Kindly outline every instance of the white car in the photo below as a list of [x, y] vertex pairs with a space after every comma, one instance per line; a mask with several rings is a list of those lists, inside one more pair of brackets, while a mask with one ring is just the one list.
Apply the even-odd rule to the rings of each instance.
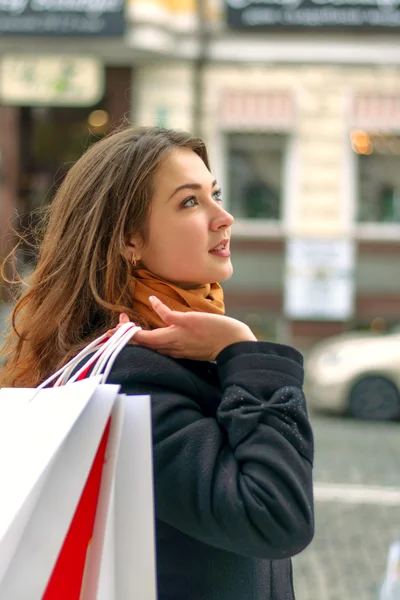
[[400, 331], [395, 333], [385, 334], [357, 333], [329, 338], [315, 345], [306, 359], [306, 372], [305, 389], [310, 407], [316, 410], [349, 415], [360, 419], [381, 420], [393, 420], [400, 419]]

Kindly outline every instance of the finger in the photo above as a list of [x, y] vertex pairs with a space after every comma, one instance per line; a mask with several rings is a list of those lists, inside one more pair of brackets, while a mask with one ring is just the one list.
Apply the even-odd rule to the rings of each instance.
[[123, 324], [130, 322], [128, 315], [122, 312], [119, 316], [119, 321], [117, 325], [113, 328], [108, 330], [106, 333], [109, 336], [111, 336], [118, 331]]
[[165, 328], [161, 328], [149, 331], [145, 330], [140, 330], [133, 336], [137, 343], [153, 348], [158, 349], [164, 348], [168, 348], [177, 343], [179, 338], [178, 337], [176, 330], [174, 326], [170, 326]]
[[182, 317], [184, 317], [184, 313], [173, 311], [166, 306], [161, 300], [154, 296], [150, 296], [149, 299], [153, 308], [162, 319], [167, 325], [173, 325], [182, 324]]
[[119, 325], [122, 325], [129, 322], [129, 318], [127, 314], [123, 313], [122, 312], [119, 316]]

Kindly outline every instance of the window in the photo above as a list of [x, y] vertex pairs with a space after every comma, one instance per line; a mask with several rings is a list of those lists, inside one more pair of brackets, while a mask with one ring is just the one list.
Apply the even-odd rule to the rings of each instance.
[[[25, 240], [31, 241], [30, 230], [36, 226], [41, 218], [36, 209], [51, 201], [57, 189], [71, 166], [91, 144], [100, 139], [108, 131], [109, 121], [103, 123], [104, 129], [93, 123], [94, 118], [103, 115], [108, 116], [107, 112], [98, 110], [98, 106], [81, 108], [71, 107], [21, 107], [20, 116], [21, 139], [20, 146], [20, 170], [18, 199], [19, 227], [24, 233]], [[37, 258], [32, 246], [24, 243], [21, 247], [21, 259], [27, 263], [33, 263]]]
[[227, 145], [229, 209], [235, 218], [248, 219], [280, 220], [282, 211], [282, 175], [287, 139], [287, 135], [277, 134], [233, 133], [226, 135]]
[[353, 134], [352, 143], [353, 149], [358, 155], [358, 221], [362, 223], [400, 223], [400, 136], [390, 135], [371, 135], [364, 132]]
[[102, 114], [108, 118], [108, 113], [98, 110], [102, 105], [91, 107], [22, 107], [21, 112], [21, 161], [20, 168], [21, 172], [19, 196], [21, 204], [21, 212], [28, 213], [46, 202], [50, 202], [54, 193], [71, 166], [91, 144], [100, 139], [107, 133], [110, 125], [108, 120], [103, 123], [103, 128], [92, 125], [91, 119]]

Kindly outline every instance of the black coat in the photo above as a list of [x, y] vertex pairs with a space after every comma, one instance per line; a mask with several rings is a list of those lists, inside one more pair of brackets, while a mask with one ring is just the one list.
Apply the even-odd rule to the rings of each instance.
[[159, 600], [294, 600], [291, 558], [305, 548], [313, 538], [313, 504], [312, 481], [313, 439], [302, 390], [303, 372], [301, 355], [291, 347], [265, 342], [242, 342], [231, 345], [219, 354], [216, 363], [173, 359], [139, 346], [127, 346], [116, 361], [108, 381], [121, 384], [123, 394], [151, 394], [152, 406], [156, 508], [156, 539]]

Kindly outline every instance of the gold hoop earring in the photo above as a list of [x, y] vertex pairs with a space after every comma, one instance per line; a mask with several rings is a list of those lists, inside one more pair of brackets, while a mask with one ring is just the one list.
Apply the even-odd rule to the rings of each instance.
[[135, 267], [136, 269], [137, 263], [137, 261], [134, 255], [132, 255], [131, 263], [134, 269]]

